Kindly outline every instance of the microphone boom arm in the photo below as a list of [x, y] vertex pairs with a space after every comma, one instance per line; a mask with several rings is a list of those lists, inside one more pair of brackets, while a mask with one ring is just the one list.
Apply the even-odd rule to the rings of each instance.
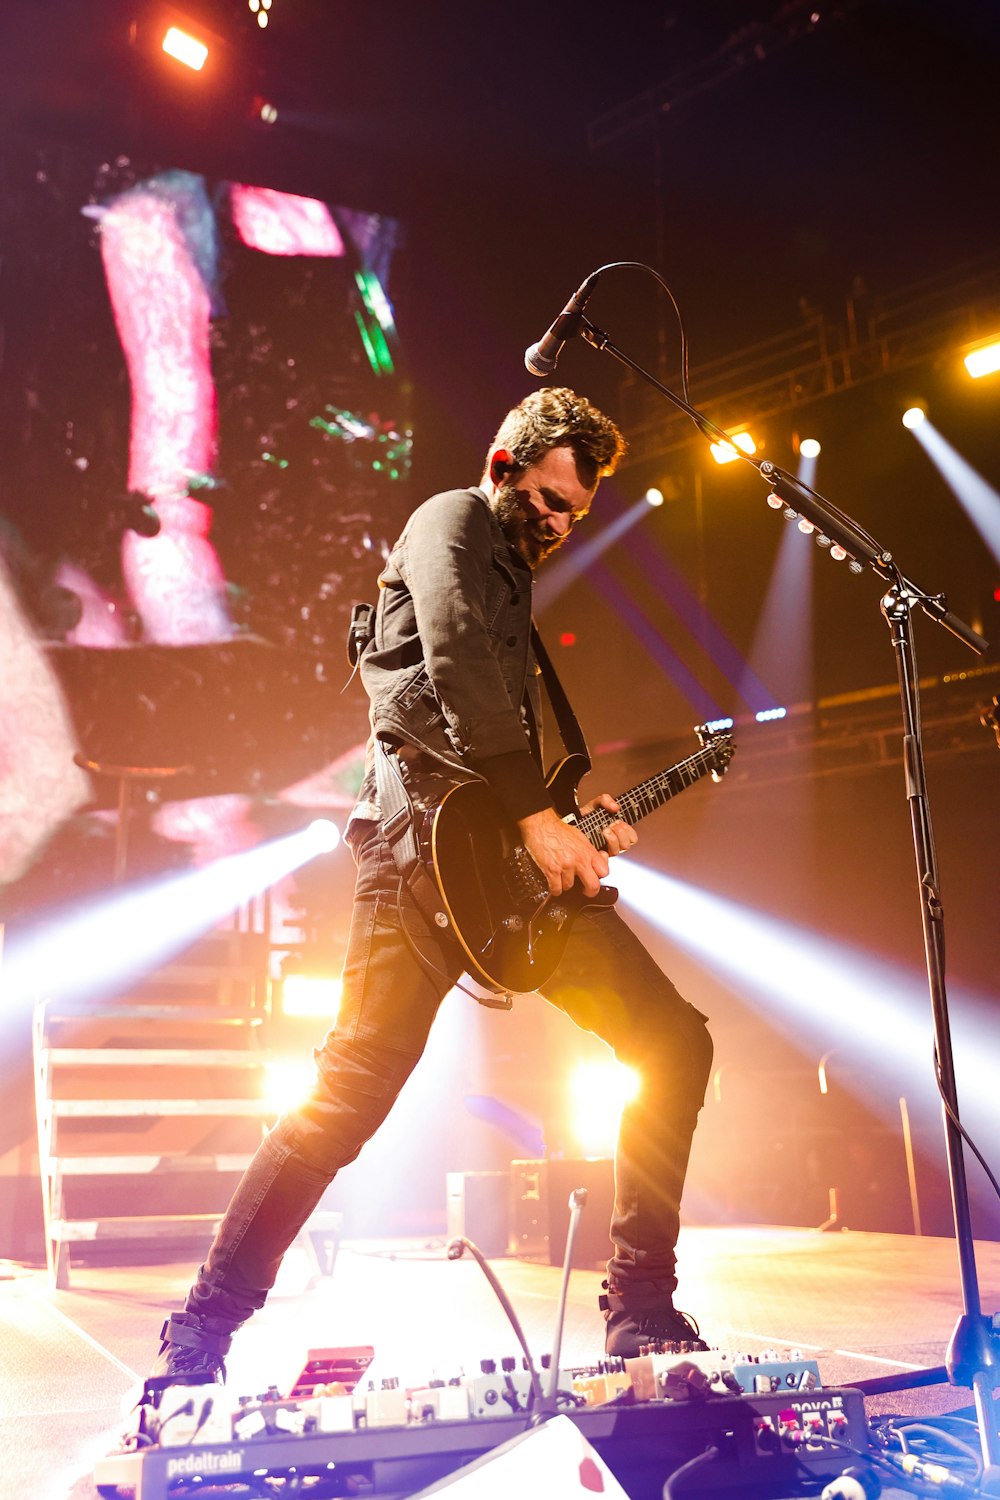
[[754, 468], [776, 494], [858, 564], [857, 572], [866, 564], [892, 585], [901, 586], [932, 620], [947, 629], [977, 654], [983, 654], [990, 644], [977, 631], [948, 609], [944, 595], [929, 595], [902, 577], [888, 550], [883, 548], [856, 523], [830, 502], [769, 461], [760, 459], [739, 449], [724, 429], [665, 385], [611, 341], [608, 334], [582, 315], [579, 332], [581, 337], [594, 348], [615, 358], [691, 419], [706, 439], [727, 444], [740, 459]]

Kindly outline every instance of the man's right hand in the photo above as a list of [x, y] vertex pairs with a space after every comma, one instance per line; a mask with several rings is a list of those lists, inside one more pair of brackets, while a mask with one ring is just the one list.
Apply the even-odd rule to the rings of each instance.
[[557, 896], [569, 890], [578, 878], [587, 896], [594, 897], [598, 892], [601, 882], [609, 873], [608, 855], [602, 850], [596, 849], [577, 828], [564, 822], [553, 808], [547, 808], [521, 819], [518, 825], [526, 848], [546, 879], [551, 894]]

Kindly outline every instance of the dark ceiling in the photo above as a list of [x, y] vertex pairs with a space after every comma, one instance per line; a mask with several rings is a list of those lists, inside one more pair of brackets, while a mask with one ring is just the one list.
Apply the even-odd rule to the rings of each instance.
[[[993, 102], [1000, 77], [1000, 14], [979, 0], [853, 0], [610, 6], [341, 4], [339, 0], [274, 0], [265, 34], [242, 1], [164, 5], [123, 0], [20, 0], [0, 20], [0, 79], [8, 128], [222, 177], [241, 178], [401, 215], [408, 226], [392, 289], [415, 391], [417, 492], [473, 480], [500, 413], [530, 385], [521, 359], [586, 273], [607, 260], [635, 259], [655, 264], [675, 292], [691, 341], [692, 396], [697, 404], [700, 366], [795, 325], [807, 308], [838, 318], [851, 291], [878, 299], [994, 254], [1000, 243]], [[820, 475], [821, 486], [898, 550], [917, 542], [913, 566], [942, 566], [926, 585], [959, 590], [972, 573], [977, 581], [955, 605], [979, 599], [994, 566], [940, 487], [921, 498], [878, 446], [891, 406], [875, 387], [845, 404], [839, 466]], [[732, 524], [704, 532], [712, 610], [746, 648], [777, 543], [775, 525], [740, 503]], [[590, 312], [618, 343], [677, 383], [677, 330], [652, 280], [623, 272], [604, 280]], [[211, 77], [170, 79], [149, 41], [167, 11], [210, 25], [221, 61]], [[569, 347], [558, 374], [622, 417], [620, 369], [581, 344]], [[978, 393], [967, 443], [977, 465], [998, 485], [993, 395]], [[682, 560], [692, 544], [676, 517], [664, 519], [664, 546]], [[892, 667], [879, 638], [879, 662], [856, 670], [861, 679], [887, 681]], [[837, 593], [818, 602], [833, 636], [844, 602]], [[279, 110], [271, 129], [250, 117], [261, 98]], [[836, 682], [849, 681], [864, 651], [853, 642]], [[585, 616], [585, 601], [567, 596], [567, 612]]]

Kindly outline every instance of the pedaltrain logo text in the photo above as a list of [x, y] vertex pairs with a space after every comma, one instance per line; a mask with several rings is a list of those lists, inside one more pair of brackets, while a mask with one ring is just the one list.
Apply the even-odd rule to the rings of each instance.
[[202, 1475], [238, 1472], [243, 1468], [243, 1450], [232, 1449], [221, 1453], [196, 1452], [168, 1460], [166, 1468], [166, 1476], [168, 1480], [179, 1476]]

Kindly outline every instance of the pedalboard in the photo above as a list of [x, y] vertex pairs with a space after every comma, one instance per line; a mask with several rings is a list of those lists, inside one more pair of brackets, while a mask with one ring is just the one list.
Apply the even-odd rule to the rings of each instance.
[[[310, 1476], [310, 1493], [318, 1497], [366, 1493], [384, 1500], [402, 1500], [531, 1428], [539, 1417], [524, 1360], [483, 1360], [479, 1374], [432, 1379], [405, 1390], [395, 1378], [365, 1379], [372, 1351], [316, 1350], [286, 1397], [273, 1387], [257, 1398], [233, 1398], [220, 1386], [167, 1388], [156, 1407], [143, 1408], [142, 1445], [99, 1461], [93, 1480], [102, 1493], [131, 1486], [143, 1500], [174, 1500], [203, 1484]], [[666, 1348], [628, 1360], [603, 1360], [591, 1368], [559, 1371], [559, 1411], [573, 1422], [635, 1500], [660, 1500], [666, 1478], [711, 1446], [716, 1456], [691, 1468], [671, 1489], [676, 1496], [742, 1492], [755, 1497], [786, 1495], [805, 1480], [821, 1482], [840, 1474], [850, 1456], [840, 1444], [865, 1450], [869, 1438], [861, 1391], [821, 1387], [816, 1364], [795, 1354], [774, 1358]], [[550, 1388], [550, 1372], [539, 1370], [543, 1392]]]

